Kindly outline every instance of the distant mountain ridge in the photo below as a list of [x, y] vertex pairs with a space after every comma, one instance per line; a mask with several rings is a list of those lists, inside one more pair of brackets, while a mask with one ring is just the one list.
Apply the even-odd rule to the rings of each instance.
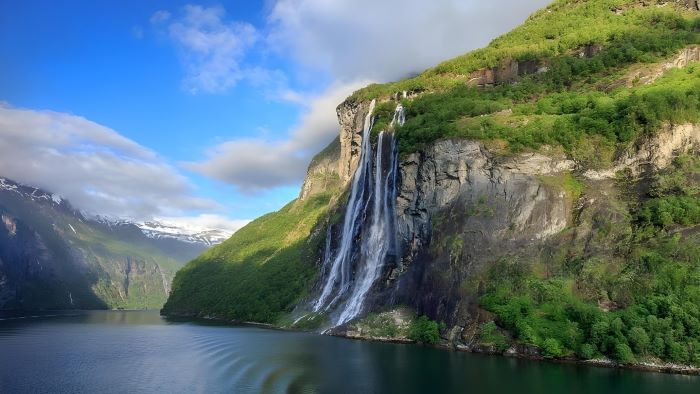
[[186, 262], [197, 256], [215, 242], [217, 235], [196, 237], [187, 233], [187, 229], [171, 229], [171, 236], [161, 236], [155, 231], [143, 231], [137, 223], [126, 220], [110, 220], [90, 216], [73, 207], [69, 201], [55, 193], [0, 177], [0, 309], [74, 309], [117, 308], [159, 308], [165, 300], [170, 290], [170, 284], [176, 270]]
[[120, 226], [136, 226], [148, 237], [154, 239], [171, 239], [183, 242], [211, 246], [221, 243], [232, 235], [234, 231], [196, 226], [188, 226], [181, 224], [176, 224], [166, 220], [154, 219], [142, 221], [98, 215], [93, 215], [73, 209], [63, 197], [58, 194], [45, 191], [39, 188], [13, 181], [6, 178], [0, 177], [0, 190], [11, 191], [33, 201], [50, 201], [58, 206], [62, 204], [85, 218], [111, 227]]

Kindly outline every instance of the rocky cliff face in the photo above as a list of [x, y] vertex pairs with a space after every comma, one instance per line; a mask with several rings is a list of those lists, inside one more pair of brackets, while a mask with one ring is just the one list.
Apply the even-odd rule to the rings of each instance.
[[[566, 227], [572, 210], [571, 196], [543, 181], [542, 176], [557, 176], [573, 169], [574, 163], [562, 157], [550, 157], [535, 153], [506, 158], [498, 158], [480, 143], [473, 141], [446, 140], [436, 143], [426, 151], [409, 155], [401, 163], [401, 185], [397, 203], [397, 213], [399, 220], [398, 232], [406, 251], [404, 261], [409, 264], [430, 243], [433, 227], [464, 234], [463, 238], [452, 241], [472, 250], [477, 244], [481, 251], [497, 248], [494, 253], [505, 252], [504, 243], [512, 243], [515, 248], [522, 243], [545, 239]], [[470, 253], [478, 260], [495, 257], [493, 253]]]
[[338, 162], [338, 173], [341, 181], [345, 184], [350, 181], [359, 164], [362, 141], [362, 130], [365, 117], [369, 108], [369, 103], [365, 102], [359, 102], [346, 101], [337, 108], [337, 113], [340, 126], [339, 142], [340, 144], [340, 154]]
[[[586, 170], [583, 165], [567, 158], [560, 150], [546, 147], [540, 151], [511, 155], [472, 140], [441, 140], [421, 151], [404, 156], [400, 159], [396, 201], [397, 233], [401, 254], [396, 264], [388, 263], [381, 283], [377, 283], [368, 297], [368, 309], [381, 310], [390, 305], [403, 304], [453, 325], [464, 327], [483, 317], [468, 287], [478, 288], [478, 283], [469, 283], [482, 271], [505, 257], [536, 261], [574, 248], [580, 253], [607, 255], [606, 246], [592, 240], [600, 223], [616, 223], [610, 237], [624, 237], [629, 231], [627, 208], [621, 208], [623, 191], [615, 178], [621, 172], [636, 179], [664, 168], [679, 154], [698, 151], [700, 144], [700, 125], [683, 124], [667, 127], [658, 133], [643, 138], [619, 153], [612, 166], [603, 170]], [[362, 123], [369, 105], [345, 102], [337, 109], [341, 126], [338, 174], [345, 185], [351, 179], [359, 160], [362, 141]], [[588, 191], [581, 197], [583, 187]]]
[[299, 196], [299, 200], [306, 200], [311, 196], [339, 187], [339, 179], [341, 145], [339, 138], [335, 138], [327, 147], [314, 157], [309, 165]]

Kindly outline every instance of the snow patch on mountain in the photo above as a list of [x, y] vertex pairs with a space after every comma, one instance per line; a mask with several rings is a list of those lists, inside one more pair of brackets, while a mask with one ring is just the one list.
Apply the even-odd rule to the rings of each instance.
[[25, 198], [35, 201], [44, 200], [48, 202], [51, 202], [57, 205], [61, 205], [64, 200], [60, 195], [47, 192], [39, 188], [20, 183], [4, 178], [0, 177], [0, 190], [14, 192]]
[[196, 243], [203, 243], [207, 245], [214, 245], [222, 242], [229, 238], [235, 231], [235, 229], [230, 229], [211, 228], [160, 219], [133, 223], [141, 229], [143, 233], [152, 238], [158, 239], [169, 238], [177, 239], [185, 242]]
[[149, 220], [141, 220], [100, 215], [88, 212], [79, 212], [71, 208], [67, 200], [57, 194], [48, 192], [36, 187], [26, 185], [4, 178], [0, 177], [0, 191], [7, 191], [16, 193], [25, 198], [34, 201], [42, 201], [71, 209], [75, 214], [78, 220], [82, 222], [83, 218], [100, 223], [114, 229], [124, 226], [136, 226], [148, 237], [154, 239], [171, 239], [210, 246], [221, 243], [227, 239], [236, 231], [250, 221], [246, 220], [233, 220], [217, 215], [206, 214], [192, 217], [156, 218]]
[[250, 222], [250, 220], [240, 219], [231, 219], [220, 215], [212, 214], [201, 214], [197, 216], [167, 217], [154, 218], [150, 220], [137, 223], [144, 233], [152, 237], [176, 237], [179, 239], [200, 242], [204, 241], [208, 245], [212, 245], [220, 243], [226, 240], [238, 230]]

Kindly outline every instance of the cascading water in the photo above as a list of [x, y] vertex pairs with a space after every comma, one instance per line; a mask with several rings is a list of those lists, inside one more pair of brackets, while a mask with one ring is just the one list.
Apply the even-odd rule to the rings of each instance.
[[332, 257], [327, 248], [324, 254], [324, 270], [323, 274], [326, 278], [319, 297], [313, 305], [314, 312], [328, 311], [347, 295], [347, 299], [339, 308], [333, 321], [334, 325], [339, 325], [347, 322], [358, 316], [361, 312], [370, 289], [382, 274], [385, 263], [389, 255], [396, 254], [395, 225], [396, 174], [398, 169], [396, 144], [392, 130], [397, 124], [402, 125], [405, 119], [403, 107], [399, 104], [396, 109], [388, 131], [383, 131], [378, 135], [376, 154], [373, 161], [372, 154], [372, 147], [370, 139], [375, 102], [373, 100], [364, 123], [362, 149], [360, 155], [360, 162], [353, 178], [337, 253]]
[[[365, 179], [371, 165], [371, 149], [370, 138], [373, 110], [376, 103], [374, 99], [370, 105], [368, 113], [365, 118], [363, 128], [363, 141], [360, 156], [360, 162], [353, 178], [350, 195], [346, 209], [338, 251], [336, 255], [332, 260], [329, 272], [319, 297], [313, 307], [314, 312], [329, 309], [348, 289], [350, 282], [350, 269], [353, 240], [357, 231], [357, 219], [364, 207], [365, 183]], [[337, 288], [337, 292], [334, 298], [328, 303], [332, 291]], [[328, 263], [328, 259], [324, 264]]]
[[[345, 323], [358, 315], [361, 311], [364, 301], [369, 290], [381, 274], [388, 251], [392, 247], [394, 214], [393, 203], [395, 196], [395, 187], [394, 176], [396, 156], [394, 138], [392, 134], [382, 131], [378, 138], [373, 191], [373, 207], [371, 217], [371, 224], [368, 235], [363, 239], [361, 250], [361, 258], [364, 259], [364, 264], [359, 270], [354, 281], [353, 289], [336, 323], [341, 324]], [[385, 169], [381, 162], [384, 155], [384, 144], [387, 139], [389, 143], [388, 155], [390, 159], [387, 175], [383, 174]]]

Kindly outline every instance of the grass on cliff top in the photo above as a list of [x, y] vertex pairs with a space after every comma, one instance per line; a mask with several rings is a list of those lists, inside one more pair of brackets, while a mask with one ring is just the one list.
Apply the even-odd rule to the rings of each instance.
[[492, 41], [488, 46], [444, 62], [426, 71], [415, 77], [387, 84], [373, 84], [355, 92], [348, 100], [361, 101], [383, 97], [388, 97], [397, 92], [406, 91], [444, 91], [466, 83], [470, 73], [480, 69], [496, 67], [503, 61], [510, 59], [518, 61], [523, 60], [548, 59], [569, 54], [572, 50], [591, 44], [606, 44], [612, 39], [623, 35], [632, 36], [642, 36], [654, 31], [659, 32], [680, 27], [690, 30], [700, 25], [697, 20], [698, 12], [680, 7], [666, 1], [656, 0], [645, 1], [646, 7], [638, 0], [557, 0], [547, 7], [533, 14], [522, 25]]
[[317, 273], [316, 260], [324, 232], [315, 236], [311, 233], [328, 209], [331, 192], [313, 196], [304, 201], [295, 200], [280, 210], [260, 217], [235, 233], [230, 239], [206, 252], [179, 271], [174, 279], [171, 294], [164, 308], [164, 313], [181, 314], [211, 315], [232, 320], [274, 323], [284, 313], [289, 312], [294, 303], [302, 296]]
[[[529, 18], [524, 25], [495, 40], [487, 47], [443, 63], [416, 77], [391, 84], [373, 85], [354, 93], [348, 100], [364, 100], [389, 97], [398, 91], [406, 90], [424, 93], [412, 100], [402, 100], [406, 113], [407, 123], [396, 130], [402, 154], [418, 151], [436, 140], [447, 138], [464, 138], [503, 142], [508, 151], [515, 152], [525, 149], [537, 149], [544, 144], [561, 146], [575, 159], [590, 167], [603, 167], [610, 162], [616, 149], [646, 132], [655, 131], [664, 123], [697, 121], [700, 116], [698, 73], [693, 65], [687, 68], [688, 73], [673, 71], [650, 86], [627, 89], [621, 81], [634, 69], [644, 64], [661, 63], [685, 47], [700, 43], [700, 13], [665, 2], [649, 2], [643, 7], [640, 1], [602, 0], [578, 1], [560, 0]], [[547, 71], [519, 77], [514, 81], [487, 88], [470, 87], [466, 84], [469, 72], [498, 65], [502, 60], [537, 60], [547, 65]], [[378, 105], [376, 125], [385, 126], [395, 103], [385, 102]], [[574, 49], [599, 43], [601, 50], [589, 57], [577, 55]]]

